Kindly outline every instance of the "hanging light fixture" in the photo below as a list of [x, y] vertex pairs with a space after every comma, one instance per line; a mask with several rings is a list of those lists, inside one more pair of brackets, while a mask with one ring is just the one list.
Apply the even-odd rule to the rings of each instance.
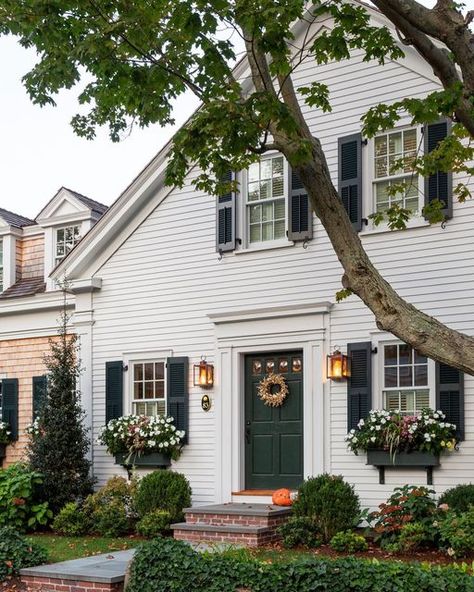
[[213, 386], [214, 380], [214, 366], [206, 361], [205, 357], [203, 356], [199, 364], [194, 364], [194, 386], [198, 386], [202, 388], [209, 388]]
[[350, 377], [350, 360], [348, 356], [342, 353], [336, 345], [334, 352], [331, 354], [327, 355], [327, 377], [332, 380], [336, 381], [340, 381], [345, 380]]

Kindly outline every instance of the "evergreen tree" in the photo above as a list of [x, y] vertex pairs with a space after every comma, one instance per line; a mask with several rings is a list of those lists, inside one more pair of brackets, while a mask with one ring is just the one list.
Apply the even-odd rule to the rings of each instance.
[[44, 478], [41, 494], [45, 500], [49, 500], [50, 508], [56, 512], [67, 503], [84, 497], [92, 491], [93, 480], [90, 473], [91, 463], [86, 456], [90, 446], [90, 442], [84, 422], [84, 412], [80, 403], [80, 392], [75, 388], [81, 371], [77, 340], [77, 336], [69, 332], [69, 316], [66, 309], [66, 292], [64, 287], [64, 305], [61, 317], [57, 340], [50, 340], [50, 352], [45, 358], [45, 363], [48, 370], [47, 385], [47, 392], [31, 434], [28, 451], [30, 466], [43, 474]]

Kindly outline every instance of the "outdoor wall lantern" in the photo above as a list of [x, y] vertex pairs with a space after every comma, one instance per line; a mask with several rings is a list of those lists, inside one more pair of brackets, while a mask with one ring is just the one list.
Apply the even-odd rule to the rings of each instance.
[[203, 356], [199, 364], [194, 364], [194, 386], [198, 386], [202, 388], [209, 388], [213, 386], [214, 380], [214, 366], [206, 361]]
[[340, 352], [340, 351], [336, 345], [334, 352], [331, 354], [327, 355], [327, 377], [332, 380], [336, 381], [340, 381], [345, 380], [350, 377], [350, 360], [348, 356]]

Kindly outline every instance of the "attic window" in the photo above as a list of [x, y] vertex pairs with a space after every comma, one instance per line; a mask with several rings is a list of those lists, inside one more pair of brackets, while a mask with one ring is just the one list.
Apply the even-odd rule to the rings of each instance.
[[70, 226], [56, 229], [55, 263], [57, 266], [62, 260], [73, 248], [80, 240], [80, 228], [80, 225]]

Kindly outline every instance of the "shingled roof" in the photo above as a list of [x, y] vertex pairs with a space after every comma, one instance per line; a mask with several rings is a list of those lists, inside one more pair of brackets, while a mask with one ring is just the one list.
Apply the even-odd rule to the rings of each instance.
[[32, 220], [4, 209], [0, 207], [0, 217], [10, 226], [21, 228], [25, 226], [35, 225], [37, 223]]
[[64, 188], [80, 201], [94, 212], [102, 215], [108, 210], [108, 206], [107, 206], [89, 198], [75, 191], [65, 187]]
[[17, 297], [32, 296], [38, 293], [45, 292], [46, 286], [43, 275], [42, 277], [37, 277], [21, 279], [0, 294], [0, 300]]

